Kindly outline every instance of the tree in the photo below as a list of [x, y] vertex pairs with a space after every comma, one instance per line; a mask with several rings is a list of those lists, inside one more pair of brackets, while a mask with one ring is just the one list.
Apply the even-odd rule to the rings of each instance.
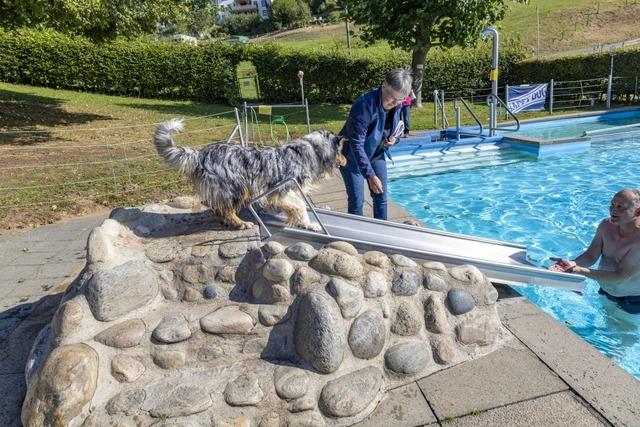
[[349, 17], [356, 23], [362, 25], [360, 29], [363, 40], [368, 43], [382, 39], [388, 41], [392, 47], [399, 48], [412, 53], [412, 69], [414, 78], [413, 89], [417, 96], [416, 103], [418, 107], [422, 106], [421, 92], [425, 60], [430, 49], [435, 46], [447, 48], [456, 45], [466, 46], [477, 41], [483, 28], [501, 20], [507, 8], [506, 0], [402, 0], [343, 0], [348, 9]]
[[169, 14], [166, 18], [168, 22], [165, 23], [170, 25], [174, 33], [183, 33], [198, 37], [204, 34], [209, 34], [215, 25], [218, 8], [216, 4], [210, 0], [184, 0], [172, 9], [174, 13]]
[[273, 3], [271, 10], [272, 19], [284, 27], [288, 27], [311, 19], [311, 14], [309, 6], [304, 0], [278, 0]]
[[157, 32], [158, 23], [163, 22], [169, 23], [175, 22], [183, 17], [188, 5], [198, 3], [198, 0], [123, 0], [119, 1], [101, 0], [0, 0], [0, 26], [7, 28], [32, 27], [51, 28], [63, 33], [69, 34], [82, 35], [97, 41], [112, 39], [120, 36], [127, 37]]

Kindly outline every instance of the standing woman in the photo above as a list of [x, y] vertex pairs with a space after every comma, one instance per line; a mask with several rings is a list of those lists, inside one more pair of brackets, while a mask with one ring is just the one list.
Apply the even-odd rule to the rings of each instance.
[[355, 100], [345, 124], [340, 133], [346, 140], [343, 151], [347, 161], [346, 165], [340, 168], [348, 196], [348, 210], [350, 214], [363, 215], [364, 200], [364, 184], [366, 180], [373, 202], [373, 213], [375, 218], [387, 220], [387, 170], [385, 156], [389, 147], [396, 143], [398, 138], [403, 135], [403, 127], [400, 120], [401, 105], [404, 98], [411, 93], [412, 77], [409, 70], [400, 68], [388, 72], [382, 85], [363, 94]]

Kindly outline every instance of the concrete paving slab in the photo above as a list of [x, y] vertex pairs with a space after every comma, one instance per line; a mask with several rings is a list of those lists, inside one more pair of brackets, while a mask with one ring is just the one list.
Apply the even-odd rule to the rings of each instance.
[[60, 248], [54, 251], [40, 252], [34, 252], [30, 251], [22, 253], [19, 255], [12, 261], [6, 264], [12, 266], [25, 266], [40, 265], [44, 263], [52, 262], [57, 257], [60, 252]]
[[22, 402], [26, 393], [26, 387], [24, 374], [10, 374], [8, 375], [0, 374], [0, 390], [6, 391], [10, 390], [10, 393], [2, 392], [3, 396], [0, 399], [0, 425], [6, 427], [21, 427], [20, 415]]
[[416, 383], [409, 384], [389, 391], [372, 414], [366, 419], [355, 426], [359, 427], [403, 427], [429, 425], [437, 422], [435, 417], [423, 395]]
[[48, 293], [60, 284], [60, 279], [56, 278], [50, 279], [29, 279], [17, 284], [7, 296], [14, 297], [18, 297], [41, 296]]
[[527, 349], [519, 347], [505, 347], [480, 358], [436, 373], [418, 381], [418, 385], [429, 402], [438, 419], [443, 420], [449, 417], [459, 417], [477, 411], [482, 411], [554, 393], [568, 389], [567, 385], [562, 381], [533, 354]]
[[446, 422], [446, 427], [493, 427], [497, 426], [524, 427], [538, 426], [571, 427], [579, 426], [584, 427], [598, 427], [606, 425], [577, 400], [571, 392], [562, 392], [494, 409], [477, 414], [470, 415]]
[[84, 263], [84, 260], [76, 262], [57, 263], [47, 263], [40, 266], [39, 267], [34, 277], [32, 278], [39, 279], [62, 279], [69, 278], [77, 272], [79, 265]]
[[[565, 382], [609, 421], [614, 425], [625, 426], [640, 426], [640, 382], [563, 325], [551, 317], [542, 313], [537, 315], [515, 317], [504, 321], [505, 326], [539, 357], [542, 361], [560, 376]], [[515, 310], [527, 310], [531, 308], [511, 307]]]

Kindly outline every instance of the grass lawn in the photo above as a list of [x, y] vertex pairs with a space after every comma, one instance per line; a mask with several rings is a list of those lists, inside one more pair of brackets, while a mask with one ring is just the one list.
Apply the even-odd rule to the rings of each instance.
[[[150, 139], [156, 123], [175, 117], [186, 119], [186, 131], [175, 139], [179, 144], [200, 147], [212, 142], [226, 140], [235, 125], [235, 117], [232, 107], [191, 102], [120, 97], [0, 83], [0, 194], [0, 231], [55, 222], [60, 219], [115, 207], [163, 201], [178, 195], [191, 193], [189, 181], [164, 164], [155, 151]], [[340, 130], [349, 111], [350, 105], [310, 105], [312, 129], [326, 128], [335, 132]], [[283, 115], [293, 138], [306, 134], [306, 121], [303, 109], [277, 110]], [[433, 129], [433, 107], [426, 103], [424, 109], [412, 111], [412, 130]], [[270, 144], [268, 116], [258, 116], [259, 126], [249, 126], [252, 143]], [[488, 115], [487, 108], [478, 104], [473, 108], [486, 123]], [[452, 126], [454, 118], [453, 106], [447, 103], [447, 115]], [[526, 118], [549, 115], [545, 113], [527, 113], [518, 117]], [[470, 115], [462, 114], [463, 124], [471, 124]], [[283, 126], [276, 126], [277, 135], [284, 136]]]
[[[636, 0], [532, 0], [527, 3], [509, 3], [509, 8], [504, 19], [496, 25], [502, 36], [517, 38], [533, 53], [538, 44], [536, 6], [538, 6], [540, 27], [540, 54], [544, 55], [584, 48], [590, 48], [598, 45], [640, 38], [637, 22], [637, 18], [640, 14], [640, 3]], [[304, 48], [347, 50], [345, 27], [344, 23], [329, 25], [308, 27], [253, 39], [254, 44], [271, 42], [295, 48]], [[390, 51], [387, 42], [379, 42], [366, 49], [358, 36], [358, 26], [351, 24], [350, 28], [353, 32], [352, 43], [353, 50], [370, 49]]]

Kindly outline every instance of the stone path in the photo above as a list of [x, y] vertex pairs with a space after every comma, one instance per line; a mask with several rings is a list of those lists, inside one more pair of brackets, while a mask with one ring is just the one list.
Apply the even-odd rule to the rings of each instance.
[[[550, 425], [559, 426], [640, 425], [640, 383], [561, 324], [551, 318], [507, 287], [498, 287], [501, 294], [498, 307], [502, 322], [516, 338], [514, 344], [490, 355], [444, 370], [415, 382], [390, 391], [372, 415], [359, 426], [417, 426], [421, 425], [478, 426], [508, 425], [513, 426]], [[0, 426], [19, 426], [20, 407], [24, 394], [24, 360], [37, 333], [50, 319], [56, 307], [62, 291], [84, 265], [84, 249], [89, 231], [104, 220], [104, 215], [82, 218], [29, 231], [14, 232], [0, 237], [0, 390], [12, 390], [0, 396]], [[346, 197], [341, 179], [337, 177], [322, 183], [311, 197], [317, 206], [346, 212]], [[390, 203], [389, 219], [400, 223], [412, 218], [407, 212]], [[371, 204], [368, 198], [365, 214], [371, 215]]]
[[0, 396], [0, 426], [20, 426], [20, 408], [25, 392], [24, 369], [27, 357], [36, 335], [50, 320], [58, 305], [62, 292], [77, 275], [84, 265], [86, 241], [91, 229], [102, 222], [107, 215], [102, 214], [63, 222], [30, 230], [17, 231], [0, 236], [0, 391], [12, 390]]

